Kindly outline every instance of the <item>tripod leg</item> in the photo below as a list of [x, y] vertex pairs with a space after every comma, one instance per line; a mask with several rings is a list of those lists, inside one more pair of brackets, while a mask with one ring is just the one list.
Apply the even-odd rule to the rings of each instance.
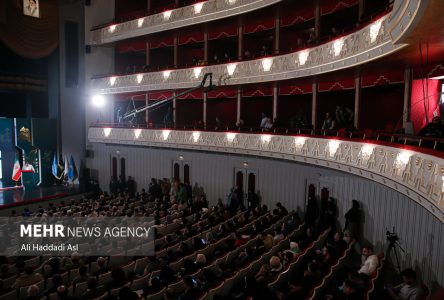
[[401, 273], [401, 269], [399, 260], [397, 251], [396, 246], [393, 246], [393, 248], [397, 264], [397, 266], [399, 273]]

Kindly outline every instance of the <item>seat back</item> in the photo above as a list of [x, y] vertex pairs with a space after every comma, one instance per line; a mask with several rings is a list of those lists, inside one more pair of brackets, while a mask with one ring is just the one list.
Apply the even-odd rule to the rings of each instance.
[[12, 291], [7, 293], [0, 296], [0, 300], [13, 300], [17, 299], [17, 294], [16, 290], [12, 290]]

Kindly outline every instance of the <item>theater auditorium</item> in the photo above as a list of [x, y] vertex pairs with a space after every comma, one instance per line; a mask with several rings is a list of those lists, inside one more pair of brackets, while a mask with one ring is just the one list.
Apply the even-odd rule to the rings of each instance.
[[0, 0], [0, 300], [116, 299], [189, 300], [199, 299], [268, 300], [312, 299], [319, 300], [395, 299], [406, 300], [444, 300], [444, 49], [444, 1], [436, 0]]

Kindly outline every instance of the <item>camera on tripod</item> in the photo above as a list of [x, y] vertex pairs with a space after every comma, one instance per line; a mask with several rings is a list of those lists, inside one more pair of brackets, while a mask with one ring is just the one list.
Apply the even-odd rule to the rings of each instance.
[[386, 237], [389, 242], [393, 244], [397, 242], [399, 239], [398, 235], [394, 232], [390, 232], [388, 229], [386, 232]]

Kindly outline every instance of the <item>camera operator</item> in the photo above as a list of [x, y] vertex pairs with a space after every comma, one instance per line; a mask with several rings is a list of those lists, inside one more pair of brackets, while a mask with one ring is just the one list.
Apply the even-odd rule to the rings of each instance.
[[391, 299], [400, 300], [417, 300], [422, 299], [424, 292], [420, 285], [416, 279], [416, 272], [412, 269], [406, 269], [401, 272], [403, 283], [396, 286], [387, 285], [383, 288]]

